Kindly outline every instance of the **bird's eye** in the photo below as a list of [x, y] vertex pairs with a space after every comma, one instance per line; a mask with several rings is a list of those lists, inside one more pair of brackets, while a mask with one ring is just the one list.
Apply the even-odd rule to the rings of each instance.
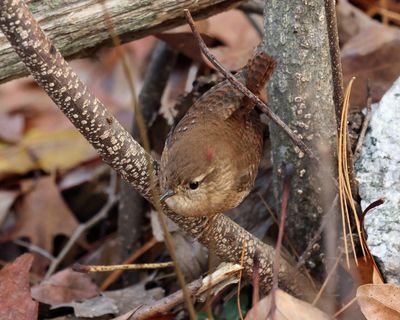
[[194, 190], [198, 188], [199, 186], [199, 182], [197, 181], [193, 181], [189, 183], [189, 188], [192, 190]]

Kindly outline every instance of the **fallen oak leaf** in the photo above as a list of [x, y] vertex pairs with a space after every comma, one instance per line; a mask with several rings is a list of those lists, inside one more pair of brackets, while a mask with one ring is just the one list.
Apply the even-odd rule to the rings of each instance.
[[33, 298], [40, 302], [48, 304], [52, 306], [71, 302], [75, 300], [83, 300], [95, 297], [99, 294], [99, 288], [93, 283], [88, 275], [82, 273], [76, 272], [71, 269], [65, 269], [53, 275], [39, 284], [34, 286], [31, 290]]
[[[70, 236], [75, 230], [79, 224], [75, 217], [62, 198], [52, 176], [45, 176], [34, 181], [30, 191], [27, 192], [16, 206], [16, 211], [18, 215], [17, 224], [8, 236], [9, 238], [26, 237], [30, 239], [32, 243], [45, 250], [51, 253], [53, 252], [53, 240], [58, 235]], [[36, 259], [34, 266], [35, 270], [42, 272], [49, 262], [42, 257], [35, 254]]]
[[400, 319], [400, 287], [393, 284], [366, 284], [359, 287], [356, 295], [358, 303], [364, 316], [369, 320], [391, 320]]
[[0, 319], [5, 320], [31, 320], [37, 318], [38, 310], [38, 303], [32, 300], [30, 291], [29, 278], [29, 271], [32, 265], [33, 257], [31, 254], [24, 254], [16, 259], [13, 263], [6, 265], [0, 272]]
[[[288, 319], [295, 320], [307, 320], [311, 319], [316, 320], [327, 320], [331, 318], [325, 313], [317, 308], [306, 302], [298, 299], [279, 289], [275, 293], [276, 310], [274, 320], [284, 320]], [[247, 314], [245, 320], [270, 320], [271, 318], [270, 312], [271, 308], [271, 293], [268, 296], [260, 300]]]

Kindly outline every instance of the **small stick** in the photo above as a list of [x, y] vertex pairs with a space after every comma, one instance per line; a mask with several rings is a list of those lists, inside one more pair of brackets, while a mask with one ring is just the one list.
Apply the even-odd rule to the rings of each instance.
[[[149, 250], [156, 244], [157, 244], [157, 240], [153, 237], [140, 248], [134, 252], [126, 259], [121, 263], [126, 264], [131, 264], [141, 256]], [[107, 288], [114, 282], [118, 279], [123, 272], [122, 270], [117, 270], [112, 273], [104, 280], [100, 286], [101, 291], [106, 291]]]
[[201, 51], [207, 58], [224, 77], [238, 90], [244, 95], [248, 98], [280, 128], [290, 137], [293, 142], [300, 150], [306, 154], [311, 158], [317, 160], [319, 163], [319, 160], [308, 146], [296, 136], [292, 130], [258, 97], [254, 94], [244, 85], [237, 80], [223, 65], [219, 63], [215, 56], [210, 52], [197, 29], [194, 23], [194, 21], [188, 9], [184, 9], [184, 13], [187, 21], [199, 45]]
[[311, 304], [313, 306], [315, 306], [318, 301], [321, 297], [324, 291], [335, 272], [338, 265], [340, 261], [341, 257], [343, 253], [343, 250], [342, 250], [336, 260], [334, 264], [328, 274], [318, 293]]
[[281, 208], [281, 220], [280, 220], [278, 237], [276, 246], [273, 267], [273, 281], [271, 295], [271, 307], [270, 312], [272, 319], [275, 319], [276, 305], [276, 292], [278, 288], [278, 284], [279, 280], [278, 278], [279, 270], [279, 262], [280, 254], [284, 233], [286, 219], [287, 207], [289, 198], [290, 186], [291, 179], [293, 175], [293, 171], [294, 171], [292, 166], [287, 166], [285, 170], [286, 173], [283, 184], [283, 192]]
[[[241, 320], [244, 320], [243, 315], [241, 308], [240, 301], [241, 282], [241, 281], [243, 270], [241, 269], [239, 275], [238, 279], [237, 294], [237, 306], [239, 315]], [[246, 244], [243, 240], [241, 259], [241, 267], [242, 269], [243, 268], [244, 258]]]
[[54, 261], [55, 257], [50, 253], [44, 249], [38, 246], [22, 240], [20, 239], [16, 239], [12, 242], [19, 246], [27, 248], [29, 251], [34, 252], [50, 260], [50, 261]]
[[89, 220], [79, 225], [71, 236], [68, 241], [59, 254], [52, 262], [47, 272], [46, 273], [45, 278], [49, 278], [54, 272], [58, 266], [65, 257], [69, 252], [73, 246], [79, 239], [82, 234], [103, 219], [106, 218], [109, 211], [114, 205], [117, 201], [118, 197], [115, 192], [116, 192], [117, 178], [116, 173], [112, 172], [110, 180], [110, 186], [108, 192], [108, 198], [107, 202], [98, 213]]
[[[222, 266], [208, 276], [202, 279], [198, 279], [188, 284], [187, 285], [187, 290], [193, 300], [199, 297], [204, 297], [204, 294], [208, 291], [217, 289], [217, 291], [229, 284], [232, 277], [236, 277], [236, 273], [243, 269], [238, 265], [229, 263]], [[185, 301], [183, 291], [178, 289], [178, 291], [151, 304], [143, 305], [128, 312], [112, 320], [141, 319], [152, 319], [169, 311], [173, 308]]]
[[333, 315], [334, 320], [335, 319], [339, 317], [339, 315], [349, 308], [356, 300], [357, 302], [357, 296], [354, 296], [356, 297], [352, 297], [354, 298], [352, 299], [345, 305]]
[[152, 269], [159, 269], [164, 268], [173, 267], [173, 262], [165, 262], [163, 263], [155, 263], [133, 264], [111, 265], [110, 266], [102, 265], [85, 265], [77, 264], [73, 265], [72, 269], [77, 272], [87, 273], [102, 272], [109, 272], [117, 270], [129, 270]]

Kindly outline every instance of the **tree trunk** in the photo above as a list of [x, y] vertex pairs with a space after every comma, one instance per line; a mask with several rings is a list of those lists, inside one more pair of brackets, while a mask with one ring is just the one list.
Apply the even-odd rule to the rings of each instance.
[[[322, 214], [332, 203], [335, 192], [332, 193], [333, 179], [323, 172], [320, 165], [327, 167], [334, 177], [332, 162], [336, 155], [336, 140], [337, 130], [333, 97], [332, 72], [324, 0], [303, 1], [299, 0], [267, 0], [265, 6], [266, 13], [264, 49], [278, 60], [278, 65], [269, 87], [269, 103], [272, 109], [313, 151], [319, 157], [321, 164], [318, 166], [297, 149], [283, 132], [273, 124], [270, 125], [274, 174], [274, 191], [277, 198], [277, 203], [281, 203], [282, 186], [285, 165], [291, 164], [296, 171], [292, 179], [285, 233], [295, 246], [299, 254], [304, 251], [319, 226]], [[314, 264], [310, 260], [309, 266], [318, 265], [322, 255], [314, 255]]]

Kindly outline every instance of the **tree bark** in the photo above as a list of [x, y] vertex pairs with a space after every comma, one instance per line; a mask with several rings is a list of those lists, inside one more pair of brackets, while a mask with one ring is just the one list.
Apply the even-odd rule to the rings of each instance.
[[[265, 6], [265, 31], [266, 35], [264, 49], [278, 60], [278, 65], [269, 87], [269, 103], [274, 112], [305, 142], [309, 145], [335, 177], [332, 161], [336, 155], [336, 136], [337, 130], [333, 97], [332, 72], [324, 0], [315, 0], [306, 2], [301, 0], [267, 0]], [[286, 234], [293, 242], [298, 252], [302, 253], [318, 228], [322, 214], [331, 204], [335, 194], [332, 180], [328, 177], [299, 150], [293, 147], [292, 143], [282, 131], [273, 124], [270, 125], [274, 174], [274, 191], [279, 203], [281, 202], [282, 182], [284, 177], [283, 167], [291, 163], [296, 170], [292, 180], [286, 225]], [[314, 255], [314, 262], [318, 265], [322, 257]]]
[[[66, 0], [64, 1], [32, 1], [28, 5], [42, 29], [49, 37], [55, 46], [66, 59], [91, 56], [98, 49], [105, 46], [113, 46], [104, 18], [104, 13], [101, 3], [97, 0]], [[117, 34], [123, 43], [146, 36], [158, 33], [184, 23], [183, 9], [189, 9], [196, 18], [205, 18], [225, 10], [238, 4], [244, 0], [204, 0], [194, 1], [184, 0], [180, 1], [170, 0], [112, 0], [104, 2]], [[30, 74], [3, 34], [0, 34], [0, 83]]]

